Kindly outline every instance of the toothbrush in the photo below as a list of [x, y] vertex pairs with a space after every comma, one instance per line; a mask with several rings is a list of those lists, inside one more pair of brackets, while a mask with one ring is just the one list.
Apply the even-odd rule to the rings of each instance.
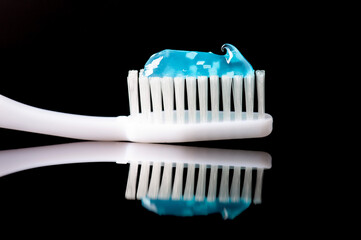
[[[152, 55], [142, 70], [130, 70], [127, 77], [128, 85], [130, 116], [104, 117], [86, 116], [56, 112], [37, 108], [23, 104], [0, 95], [0, 127], [4, 128], [64, 137], [84, 140], [107, 141], [126, 141], [152, 143], [185, 142], [265, 137], [271, 133], [273, 120], [271, 115], [265, 113], [265, 70], [254, 71], [252, 67], [236, 48], [228, 43], [221, 48], [228, 50], [225, 55], [201, 52], [173, 50], [165, 50]], [[254, 105], [255, 85], [257, 90], [258, 112], [254, 112]], [[234, 109], [230, 106], [233, 99]], [[222, 102], [222, 111], [220, 111], [220, 102]], [[242, 105], [246, 107], [243, 112]], [[243, 97], [243, 87], [245, 93]]]
[[[205, 205], [211, 212], [221, 209], [224, 215], [224, 209], [230, 208], [227, 213], [228, 218], [232, 218], [232, 212], [243, 210], [248, 207], [252, 200], [252, 170], [257, 171], [253, 203], [260, 204], [264, 169], [271, 169], [271, 156], [264, 152], [227, 149], [218, 149], [159, 144], [153, 144], [118, 142], [77, 142], [73, 143], [9, 150], [0, 151], [0, 177], [24, 170], [40, 167], [63, 164], [97, 162], [111, 162], [121, 164], [129, 164], [129, 171], [125, 194], [125, 199], [141, 199], [145, 208], [150, 209], [153, 204], [159, 205], [160, 214], [173, 214], [187, 216], [191, 213], [204, 214]], [[163, 206], [171, 207], [172, 204], [189, 206], [193, 206], [191, 210], [187, 209], [178, 212]], [[221, 168], [221, 175], [218, 179], [218, 173]], [[139, 179], [137, 184], [139, 167], [140, 169]], [[219, 191], [217, 188], [220, 179]], [[185, 172], [186, 178], [182, 178]], [[230, 177], [232, 180], [229, 186]]]

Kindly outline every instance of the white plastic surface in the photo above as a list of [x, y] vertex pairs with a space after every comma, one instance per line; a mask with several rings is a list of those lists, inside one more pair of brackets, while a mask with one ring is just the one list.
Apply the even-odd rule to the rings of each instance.
[[113, 141], [126, 140], [124, 127], [128, 117], [96, 117], [71, 114], [56, 112], [33, 107], [23, 104], [0, 95], [0, 127], [11, 129], [38, 133], [85, 140]]
[[[158, 162], [162, 163], [167, 162], [172, 162], [174, 167], [178, 163], [190, 165], [201, 165], [215, 166], [219, 165], [233, 167], [241, 167], [262, 168], [269, 169], [272, 165], [272, 159], [271, 155], [265, 152], [231, 149], [227, 149], [207, 148], [183, 146], [178, 145], [156, 144], [134, 143], [128, 143], [127, 148], [127, 153], [123, 161], [127, 162], [131, 162], [135, 161], [140, 163], [147, 161], [154, 163]], [[125, 162], [117, 162], [121, 164]]]
[[76, 163], [99, 162], [120, 162], [124, 161], [128, 144], [136, 144], [134, 143], [110, 142], [78, 142], [76, 143], [72, 143], [37, 147], [0, 151], [0, 177], [5, 175], [24, 170], [29, 169], [46, 166]]
[[222, 165], [234, 167], [271, 168], [271, 157], [268, 153], [256, 151], [233, 150], [227, 149], [218, 149], [194, 147], [160, 144], [150, 144], [119, 142], [78, 142], [74, 143], [10, 150], [0, 151], [0, 177], [5, 175], [23, 170], [45, 166], [75, 163], [98, 162], [115, 162], [123, 164], [128, 163], [135, 164], [147, 162], [152, 165], [162, 165], [166, 162], [171, 163], [173, 167], [178, 163], [197, 166], [202, 165], [215, 166]]
[[[189, 123], [187, 116], [184, 123], [171, 123], [162, 121], [164, 112], [159, 113], [153, 118], [154, 113], [150, 114], [152, 119], [156, 119], [156, 121], [149, 120], [149, 116], [145, 119], [141, 114], [128, 117], [124, 116], [116, 117], [97, 117], [76, 115], [45, 110], [29, 106], [15, 101], [0, 95], [0, 127], [57, 136], [86, 140], [109, 141], [126, 141], [156, 143], [167, 142], [186, 142], [215, 140], [248, 138], [263, 137], [271, 134], [273, 118], [267, 113], [262, 118], [258, 118], [258, 113], [247, 114], [242, 112], [242, 120], [235, 120], [234, 112], [231, 112], [230, 121], [209, 122], [199, 123], [200, 115], [199, 111], [195, 112], [197, 123]], [[208, 110], [209, 119], [211, 119], [212, 112]], [[223, 119], [223, 114], [219, 111], [220, 119]], [[185, 115], [188, 116], [187, 110]]]
[[[185, 124], [174, 124], [160, 123], [142, 120], [141, 116], [135, 117], [131, 117], [126, 129], [127, 133], [127, 137], [129, 141], [138, 142], [160, 142], [187, 142], [202, 141], [217, 140], [234, 139], [249, 138], [264, 137], [268, 135], [272, 132], [272, 128], [273, 120], [271, 115], [265, 114], [263, 118], [258, 119], [258, 113], [252, 113], [252, 119], [248, 119], [245, 112], [242, 113], [242, 120], [235, 120], [234, 112], [231, 112], [231, 121], [225, 121], [213, 122], [209, 121], [205, 123], [188, 123], [187, 118]], [[197, 111], [196, 115], [199, 121], [200, 114]], [[223, 119], [223, 113], [220, 111], [220, 119]], [[212, 114], [209, 110], [208, 115]]]

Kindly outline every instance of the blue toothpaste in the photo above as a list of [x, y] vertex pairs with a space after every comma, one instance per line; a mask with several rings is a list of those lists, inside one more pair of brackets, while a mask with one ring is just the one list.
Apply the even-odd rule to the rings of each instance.
[[240, 75], [244, 76], [255, 73], [249, 62], [244, 58], [237, 48], [230, 44], [224, 44], [222, 47], [222, 51], [226, 50], [225, 55], [220, 55], [209, 52], [183, 51], [184, 50], [171, 50], [167, 49], [152, 55], [146, 63], [144, 69], [144, 75], [147, 77], [186, 77], [211, 76], [215, 75], [220, 76], [227, 75], [229, 76]]
[[220, 213], [224, 219], [233, 219], [240, 214], [250, 206], [250, 202], [242, 199], [236, 202], [221, 202], [217, 199], [214, 201], [208, 201], [206, 197], [203, 201], [196, 201], [195, 199], [189, 200], [173, 200], [169, 199], [167, 200], [151, 199], [147, 197], [142, 198], [142, 206], [149, 210], [158, 214], [159, 215], [172, 215], [182, 217], [188, 217], [200, 215], [207, 215], [216, 213]]

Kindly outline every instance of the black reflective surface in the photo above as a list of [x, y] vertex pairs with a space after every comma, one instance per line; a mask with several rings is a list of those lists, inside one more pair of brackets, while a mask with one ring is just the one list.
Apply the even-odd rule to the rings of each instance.
[[[65, 112], [98, 116], [110, 116], [125, 115], [129, 113], [126, 77], [129, 69], [141, 69], [149, 57], [154, 53], [168, 48], [201, 51], [210, 51], [221, 54], [219, 47], [226, 42], [236, 45], [255, 69], [264, 69], [266, 73], [266, 111], [274, 117], [274, 129], [270, 136], [260, 139], [202, 142], [183, 144], [187, 146], [265, 151], [272, 155], [272, 168], [264, 172], [261, 205], [252, 204], [233, 220], [223, 220], [220, 214], [190, 217], [160, 216], [142, 207], [141, 202], [126, 200], [124, 196], [126, 187], [129, 165], [105, 163], [83, 163], [36, 168], [11, 174], [0, 178], [1, 234], [50, 237], [59, 236], [95, 237], [103, 239], [137, 236], [141, 233], [156, 237], [192, 236], [197, 237], [213, 236], [234, 237], [282, 237], [307, 236], [319, 228], [319, 224], [329, 213], [324, 207], [324, 187], [328, 182], [314, 171], [315, 163], [322, 158], [314, 148], [313, 141], [319, 139], [316, 135], [308, 134], [306, 125], [315, 123], [304, 114], [314, 110], [308, 104], [300, 77], [294, 76], [301, 73], [295, 70], [300, 64], [294, 56], [305, 54], [306, 48], [293, 43], [299, 41], [298, 32], [285, 27], [282, 22], [261, 14], [262, 21], [257, 25], [252, 11], [251, 18], [231, 16], [227, 18], [219, 15], [220, 26], [214, 24], [213, 18], [205, 17], [200, 9], [192, 19], [174, 19], [185, 14], [188, 9], [179, 8], [181, 15], [173, 14], [172, 10], [161, 13], [149, 11], [145, 19], [138, 21], [139, 6], [134, 7], [137, 11], [129, 12], [129, 7], [119, 1], [81, 2], [65, 1], [33, 1], [27, 5], [10, 3], [1, 8], [3, 26], [1, 40], [0, 93], [12, 99], [42, 108]], [[74, 142], [74, 140], [0, 129], [1, 150], [24, 148]], [[245, 24], [248, 33], [243, 31]], [[299, 141], [307, 137], [308, 141]]]

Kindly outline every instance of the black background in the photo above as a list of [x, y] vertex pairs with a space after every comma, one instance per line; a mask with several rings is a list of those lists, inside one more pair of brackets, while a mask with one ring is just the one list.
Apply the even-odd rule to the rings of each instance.
[[[324, 195], [328, 185], [337, 182], [322, 176], [316, 168], [318, 163], [327, 161], [317, 145], [323, 130], [317, 119], [306, 117], [319, 111], [319, 104], [310, 104], [315, 97], [315, 84], [311, 89], [300, 66], [317, 67], [318, 52], [313, 52], [309, 45], [319, 45], [315, 33], [319, 34], [324, 28], [317, 28], [316, 32], [311, 31], [304, 20], [305, 15], [298, 12], [303, 6], [280, 6], [272, 5], [246, 6], [242, 3], [208, 3], [167, 2], [159, 6], [145, 2], [130, 3], [112, 0], [94, 1], [5, 1], [0, 2], [0, 68], [1, 94], [18, 101], [37, 107], [70, 113], [99, 116], [129, 115], [127, 85], [126, 80], [128, 69], [141, 69], [151, 55], [164, 49], [207, 51], [221, 54], [221, 46], [226, 42], [236, 46], [255, 69], [266, 69], [266, 111], [274, 117], [274, 131], [267, 138], [191, 143], [186, 145], [265, 151], [271, 154], [273, 159], [272, 169], [265, 171], [263, 190], [263, 204], [253, 205], [233, 221], [224, 221], [219, 214], [202, 217], [184, 218], [156, 215], [141, 207], [140, 202], [124, 200], [124, 193], [129, 166], [100, 163], [64, 165], [34, 169], [16, 173], [0, 178], [1, 232], [39, 236], [93, 236], [134, 237], [142, 233], [157, 237], [194, 236], [255, 237], [259, 236], [282, 237], [306, 236], [326, 233], [319, 224], [331, 215], [325, 204], [328, 200]], [[74, 142], [75, 140], [0, 129], [1, 150]], [[307, 12], [308, 18], [317, 14], [316, 10]]]

